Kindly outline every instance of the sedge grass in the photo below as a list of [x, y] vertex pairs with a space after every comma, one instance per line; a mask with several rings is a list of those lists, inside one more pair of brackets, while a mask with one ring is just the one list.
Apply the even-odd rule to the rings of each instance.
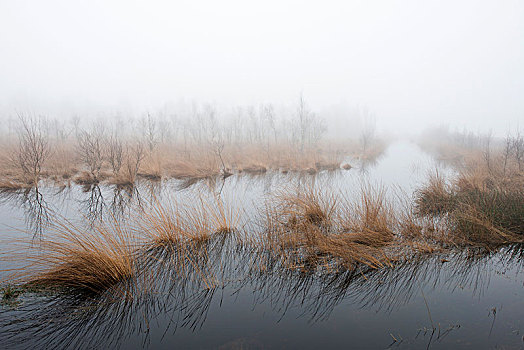
[[[110, 223], [96, 225], [86, 228], [76, 226], [69, 221], [61, 220], [52, 225], [46, 234], [39, 240], [19, 239], [14, 242], [20, 248], [15, 252], [8, 252], [7, 258], [11, 261], [16, 258], [24, 266], [13, 270], [7, 280], [13, 283], [47, 289], [99, 294], [111, 288], [123, 285], [135, 276], [135, 252], [137, 244], [136, 238], [129, 229], [125, 228], [115, 220]], [[118, 292], [126, 292], [117, 288]]]
[[321, 266], [341, 267], [347, 269], [353, 269], [360, 265], [364, 265], [371, 268], [378, 268], [391, 264], [383, 248], [393, 240], [393, 234], [391, 211], [380, 191], [374, 196], [365, 190], [357, 203], [349, 203], [338, 196], [310, 186], [297, 193], [293, 191], [281, 193], [271, 200], [276, 200], [277, 204], [272, 206], [268, 205], [266, 216], [266, 228], [267, 250], [280, 257], [288, 267], [315, 269]]
[[483, 174], [476, 171], [467, 171], [460, 174], [451, 184], [447, 184], [440, 178], [433, 176], [429, 180], [428, 185], [416, 193], [415, 204], [415, 211], [418, 216], [443, 219], [447, 227], [447, 238], [460, 245], [477, 245], [487, 247], [510, 243], [518, 243], [524, 241], [524, 189], [514, 181], [503, 178], [493, 172]]

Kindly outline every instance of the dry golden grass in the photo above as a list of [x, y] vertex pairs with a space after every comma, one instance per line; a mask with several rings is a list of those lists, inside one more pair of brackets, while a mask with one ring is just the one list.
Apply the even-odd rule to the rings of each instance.
[[415, 204], [415, 212], [420, 217], [438, 218], [445, 226], [445, 234], [441, 235], [442, 240], [452, 244], [481, 246], [489, 249], [503, 244], [524, 242], [524, 173], [513, 164], [507, 163], [506, 168], [502, 170], [501, 158], [494, 154], [492, 160], [489, 165], [477, 157], [465, 159], [466, 167], [461, 170], [459, 175], [449, 182], [435, 174], [431, 176], [427, 185], [416, 193]]
[[138, 226], [149, 238], [153, 248], [159, 247], [175, 246], [191, 242], [205, 242], [217, 235], [239, 233], [240, 211], [227, 204], [220, 198], [214, 197], [210, 200], [206, 200], [202, 197], [199, 197], [194, 204], [182, 204], [178, 202], [172, 202], [167, 206], [157, 202], [151, 207], [145, 210], [138, 221]]
[[77, 163], [74, 143], [67, 141], [61, 142], [54, 142], [52, 146], [52, 152], [48, 161], [47, 160], [45, 172], [47, 176], [56, 176], [56, 178], [69, 179], [78, 173], [79, 166]]
[[377, 247], [386, 245], [394, 239], [397, 218], [391, 203], [386, 198], [386, 190], [382, 187], [374, 188], [368, 184], [363, 186], [360, 191], [360, 199], [352, 201], [347, 201], [343, 209], [341, 216], [341, 225], [344, 231], [353, 233], [360, 242]]
[[[101, 152], [106, 152], [101, 157], [101, 177], [97, 174], [86, 175], [88, 166], [81, 162], [77, 143], [72, 136], [64, 140], [50, 139], [51, 152], [49, 157], [43, 165], [40, 176], [61, 183], [71, 180], [81, 184], [91, 184], [104, 181], [119, 185], [130, 185], [135, 183], [137, 176], [152, 180], [159, 180], [164, 177], [182, 179], [205, 179], [221, 176], [227, 176], [235, 173], [262, 174], [268, 171], [292, 172], [305, 172], [312, 174], [325, 170], [331, 171], [338, 170], [344, 157], [350, 155], [357, 155], [364, 158], [375, 157], [384, 151], [385, 143], [378, 142], [374, 147], [370, 147], [364, 155], [357, 144], [351, 141], [339, 142], [332, 140], [327, 140], [300, 150], [296, 144], [285, 141], [267, 143], [259, 142], [226, 143], [220, 151], [212, 142], [202, 143], [189, 142], [183, 144], [179, 142], [166, 142], [157, 144], [153, 150], [143, 148], [143, 153], [140, 159], [138, 169], [134, 169], [135, 160], [131, 161], [132, 166], [127, 170], [126, 161], [135, 156], [136, 147], [125, 148], [119, 170], [115, 170], [106, 139], [102, 141]], [[21, 175], [20, 171], [10, 158], [11, 150], [16, 148], [17, 140], [13, 137], [3, 140], [4, 147], [0, 154], [1, 175], [9, 180], [20, 181]], [[120, 142], [125, 145], [135, 144], [129, 140], [121, 139]], [[346, 170], [351, 168], [346, 166]]]
[[[268, 202], [264, 219], [264, 233], [257, 242], [269, 256], [278, 261], [286, 268], [314, 271], [321, 269], [349, 270], [361, 267], [375, 269], [390, 266], [396, 262], [414, 259], [418, 256], [439, 253], [466, 245], [490, 249], [505, 244], [523, 242], [522, 235], [514, 230], [522, 230], [522, 190], [517, 196], [497, 193], [494, 199], [481, 194], [461, 193], [457, 199], [450, 200], [449, 196], [457, 196], [455, 186], [448, 185], [441, 177], [433, 176], [427, 188], [418, 192], [416, 203], [404, 195], [397, 195], [397, 199], [387, 195], [385, 188], [364, 186], [358, 196], [335, 195], [327, 191], [309, 187], [277, 194]], [[505, 203], [497, 218], [492, 216], [503, 203]], [[487, 216], [484, 206], [490, 207]]]
[[83, 185], [89, 185], [99, 183], [100, 180], [94, 177], [93, 175], [86, 171], [85, 171], [76, 175], [73, 179], [73, 180], [76, 184]]
[[179, 179], [204, 179], [214, 177], [220, 175], [220, 171], [219, 166], [207, 160], [201, 160], [196, 160], [192, 161], [186, 160], [178, 160], [166, 166], [166, 171], [168, 175], [174, 178]]
[[12, 282], [96, 294], [111, 290], [127, 294], [126, 282], [136, 278], [139, 262], [145, 255], [151, 261], [158, 261], [167, 257], [175, 272], [197, 274], [209, 289], [217, 284], [209, 266], [214, 262], [209, 252], [226, 237], [233, 237], [236, 244], [250, 247], [255, 255], [262, 258], [258, 264], [262, 268], [267, 265], [268, 257], [277, 266], [309, 273], [321, 271], [342, 271], [390, 267], [398, 261], [411, 259], [418, 254], [434, 254], [453, 247], [468, 246], [482, 246], [488, 248], [509, 243], [522, 242], [523, 192], [519, 178], [503, 176], [495, 172], [484, 172], [472, 168], [450, 183], [437, 174], [429, 179], [427, 186], [416, 193], [415, 202], [405, 197], [395, 202], [383, 187], [363, 186], [357, 196], [334, 193], [321, 187], [306, 185], [286, 189], [269, 198], [264, 212], [263, 229], [260, 235], [253, 233], [243, 236], [241, 211], [217, 196], [193, 198], [191, 203], [178, 201], [166, 205], [156, 202], [146, 209], [137, 209], [134, 222], [125, 226], [114, 220], [85, 229], [79, 228], [66, 221], [59, 222], [35, 244], [25, 242], [24, 250], [17, 253], [5, 252], [3, 256], [7, 259], [19, 258], [26, 264], [12, 275]]
[[12, 243], [18, 243], [19, 249], [17, 253], [10, 252], [9, 256], [3, 256], [11, 261], [17, 258], [26, 266], [17, 269], [9, 277], [10, 283], [19, 283], [38, 287], [85, 293], [102, 293], [113, 287], [122, 287], [114, 290], [115, 293], [126, 293], [125, 283], [135, 276], [135, 252], [139, 244], [133, 232], [113, 219], [110, 223], [96, 225], [89, 228], [80, 228], [67, 221], [59, 221], [39, 240], [19, 240]]
[[312, 185], [305, 188], [299, 188], [291, 190], [283, 190], [275, 195], [275, 199], [278, 204], [277, 210], [279, 211], [279, 216], [283, 217], [287, 222], [286, 224], [290, 226], [304, 224], [310, 224], [318, 226], [329, 227], [331, 224], [337, 202], [337, 197], [332, 194], [313, 187]]
[[157, 202], [151, 207], [145, 210], [136, 222], [136, 226], [146, 239], [145, 246], [145, 252], [146, 264], [167, 263], [169, 268], [176, 272], [178, 276], [196, 277], [208, 288], [213, 288], [218, 284], [215, 273], [224, 274], [213, 260], [213, 254], [219, 254], [226, 241], [233, 241], [236, 245], [243, 244], [240, 229], [238, 225], [240, 221], [240, 212], [227, 205], [219, 198], [215, 197], [207, 201], [202, 198], [192, 205], [182, 204], [178, 202], [171, 202], [168, 206]]
[[430, 174], [427, 184], [416, 192], [415, 201], [415, 209], [417, 214], [422, 215], [443, 216], [454, 206], [454, 199], [451, 194], [453, 190], [452, 185], [446, 182], [446, 181], [438, 172], [434, 174]]
[[[135, 181], [132, 177], [120, 174], [117, 174], [119, 175], [109, 177], [106, 181], [109, 185], [110, 184], [123, 187], [131, 187], [135, 185]], [[78, 184], [82, 184], [81, 182]]]
[[391, 264], [391, 257], [387, 256], [385, 247], [393, 244], [395, 237], [394, 231], [395, 220], [391, 208], [384, 198], [384, 193], [370, 188], [364, 189], [356, 202], [313, 187], [308, 187], [301, 191], [280, 193], [273, 199], [277, 204], [268, 206], [266, 214], [265, 249], [282, 261], [288, 268], [315, 269], [321, 267], [353, 269], [361, 265], [371, 268], [383, 267]]
[[157, 180], [161, 180], [164, 170], [165, 154], [163, 155], [160, 150], [148, 154], [141, 163], [139, 171], [137, 175], [147, 179], [155, 181]]

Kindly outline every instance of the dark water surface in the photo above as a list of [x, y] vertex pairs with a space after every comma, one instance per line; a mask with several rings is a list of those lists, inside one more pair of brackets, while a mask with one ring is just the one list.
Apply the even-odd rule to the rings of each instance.
[[[257, 273], [249, 267], [261, 259], [237, 244], [232, 236], [211, 242], [206, 268], [216, 277], [216, 284], [206, 284], [194, 270], [182, 274], [171, 268], [170, 261], [176, 258], [178, 252], [161, 253], [151, 262], [144, 262], [144, 271], [155, 271], [154, 283], [146, 275], [135, 284], [132, 298], [115, 300], [110, 293], [93, 299], [25, 294], [16, 305], [0, 305], [0, 345], [6, 348], [171, 348], [217, 349], [344, 348], [366, 349], [405, 348], [489, 348], [524, 349], [524, 277], [521, 248], [509, 247], [490, 253], [459, 252], [425, 258], [412, 262], [378, 270], [314, 274], [285, 270], [268, 262], [266, 273]], [[81, 222], [93, 222], [111, 216], [126, 220], [137, 213], [135, 209], [157, 200], [167, 202], [175, 199], [187, 203], [213, 192], [218, 192], [243, 211], [246, 221], [255, 216], [265, 197], [291, 184], [310, 183], [349, 193], [357, 192], [362, 183], [370, 182], [410, 194], [425, 181], [427, 172], [440, 166], [411, 143], [399, 142], [391, 146], [383, 157], [372, 163], [349, 160], [355, 167], [348, 171], [322, 172], [314, 176], [293, 174], [235, 175], [223, 181], [203, 181], [194, 184], [174, 179], [160, 183], [142, 181], [135, 189], [122, 189], [112, 186], [83, 188], [75, 185], [61, 189], [44, 185], [38, 191], [1, 194], [0, 219], [6, 237], [44, 235], [49, 224], [58, 217]], [[7, 237], [0, 242], [1, 250], [10, 249]], [[441, 172], [451, 174], [452, 170], [439, 168]], [[15, 263], [2, 260], [4, 267]]]

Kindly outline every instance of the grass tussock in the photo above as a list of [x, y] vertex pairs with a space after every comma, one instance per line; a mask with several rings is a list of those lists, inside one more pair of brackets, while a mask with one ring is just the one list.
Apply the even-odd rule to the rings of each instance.
[[384, 188], [373, 188], [368, 185], [361, 189], [359, 200], [347, 203], [344, 207], [341, 217], [343, 230], [354, 235], [356, 240], [364, 244], [379, 247], [389, 244], [394, 238], [394, 228], [396, 224], [396, 218], [391, 203], [386, 200], [386, 192]]
[[313, 187], [302, 189], [298, 189], [295, 191], [285, 190], [277, 194], [276, 198], [278, 205], [279, 215], [286, 219], [288, 226], [312, 225], [327, 228], [331, 225], [337, 202], [337, 198], [333, 194], [322, 191]]
[[[115, 221], [111, 224], [100, 224], [87, 229], [79, 228], [65, 220], [54, 225], [52, 229], [39, 242], [20, 242], [23, 249], [16, 255], [27, 265], [10, 276], [10, 281], [19, 284], [46, 289], [55, 289], [90, 294], [100, 294], [114, 287], [122, 286], [135, 275], [134, 255], [137, 243], [131, 231]], [[121, 293], [126, 290], [117, 288]]]
[[415, 196], [415, 212], [418, 217], [432, 220], [435, 224], [440, 226], [441, 238], [451, 244], [481, 246], [489, 249], [510, 243], [519, 243], [524, 241], [524, 170], [523, 163], [524, 140], [519, 129], [507, 134], [503, 139], [494, 137], [491, 133], [482, 135], [464, 132], [451, 132], [446, 129], [428, 131], [421, 146], [435, 154], [437, 158], [454, 167], [459, 174], [448, 181], [437, 175], [431, 176], [427, 185], [418, 191]]
[[422, 216], [427, 215], [438, 217], [446, 214], [456, 205], [455, 198], [452, 194], [452, 187], [438, 172], [430, 175], [427, 184], [422, 188], [417, 191], [415, 199], [415, 209], [417, 214]]
[[173, 202], [167, 206], [157, 202], [153, 206], [146, 210], [139, 220], [138, 225], [143, 232], [145, 232], [153, 248], [180, 246], [190, 243], [205, 243], [215, 236], [220, 235], [237, 233], [239, 229], [240, 217], [240, 211], [225, 203], [221, 198], [215, 197], [209, 201], [199, 198], [195, 205], [187, 205], [177, 202]]
[[386, 247], [393, 244], [395, 236], [393, 230], [394, 219], [391, 209], [385, 200], [383, 192], [368, 188], [363, 190], [361, 196], [354, 202], [336, 195], [310, 187], [300, 192], [282, 193], [276, 197], [277, 205], [269, 206], [266, 215], [267, 250], [283, 261], [286, 267], [313, 270], [320, 268], [339, 269], [352, 269], [362, 266], [373, 269], [389, 265], [391, 260], [386, 253]]
[[137, 225], [141, 233], [145, 234], [146, 242], [143, 250], [146, 266], [156, 265], [160, 264], [174, 272], [179, 276], [201, 283], [208, 289], [212, 289], [218, 285], [217, 277], [222, 275], [226, 272], [221, 270], [222, 264], [227, 264], [227, 258], [221, 257], [223, 248], [231, 242], [237, 247], [242, 245], [243, 240], [240, 234], [240, 212], [225, 204], [221, 198], [215, 197], [209, 201], [200, 198], [195, 205], [185, 205], [180, 202], [172, 202], [166, 206], [157, 202], [152, 207], [145, 210]]
[[465, 171], [450, 183], [446, 183], [443, 179], [436, 176], [431, 177], [428, 185], [416, 193], [416, 212], [418, 216], [444, 220], [447, 230], [448, 238], [456, 244], [467, 245], [476, 245], [488, 247], [509, 243], [522, 242], [524, 238], [524, 187], [520, 185], [518, 175], [512, 179], [496, 175], [492, 172], [481, 173], [476, 168], [475, 171]]

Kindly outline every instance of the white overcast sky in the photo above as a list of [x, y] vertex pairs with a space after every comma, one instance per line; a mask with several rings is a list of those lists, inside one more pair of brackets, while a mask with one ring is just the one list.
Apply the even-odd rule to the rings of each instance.
[[419, 129], [428, 124], [446, 123], [459, 127], [466, 126], [474, 130], [493, 129], [500, 132], [524, 123], [524, 0], [428, 1], [271, 1], [149, 1], [0, 0], [0, 110], [4, 115], [16, 110], [81, 112], [85, 109], [131, 109], [141, 111], [182, 99], [232, 106], [269, 102], [292, 105], [302, 92], [311, 106], [319, 111], [334, 105], [365, 106], [375, 113], [382, 128]]

